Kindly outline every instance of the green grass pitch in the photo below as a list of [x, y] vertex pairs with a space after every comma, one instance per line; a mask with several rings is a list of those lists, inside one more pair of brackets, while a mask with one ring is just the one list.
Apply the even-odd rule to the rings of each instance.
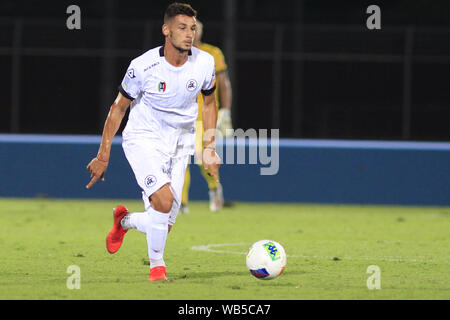
[[[145, 236], [134, 229], [128, 232], [122, 247], [117, 254], [111, 255], [105, 249], [105, 237], [112, 224], [112, 207], [122, 203], [132, 211], [142, 211], [142, 201], [50, 200], [0, 199], [1, 214], [0, 251], [0, 299], [162, 299], [167, 300], [246, 299], [250, 300], [355, 299], [450, 299], [450, 208], [281, 204], [259, 204], [239, 203], [218, 213], [210, 213], [205, 202], [190, 203], [190, 214], [180, 216], [168, 237], [165, 253], [169, 282], [147, 283], [149, 269]], [[285, 273], [277, 279], [266, 281], [255, 279], [246, 269], [245, 254], [252, 243], [262, 239], [273, 239], [283, 244], [288, 255]], [[371, 264], [379, 267], [380, 289], [368, 290], [367, 281], [372, 274], [366, 271]], [[80, 289], [68, 289], [69, 267], [74, 265], [80, 268]]]

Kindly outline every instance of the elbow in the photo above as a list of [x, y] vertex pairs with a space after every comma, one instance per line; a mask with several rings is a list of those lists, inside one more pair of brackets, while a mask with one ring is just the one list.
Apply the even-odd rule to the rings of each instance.
[[205, 101], [203, 107], [203, 112], [205, 113], [210, 112], [214, 110], [215, 110], [215, 101], [211, 101], [212, 100], [208, 99], [209, 101]]
[[113, 112], [118, 110], [119, 109], [119, 105], [115, 102], [113, 102], [110, 107], [110, 111]]
[[110, 114], [125, 114], [127, 107], [124, 107], [120, 105], [120, 104], [115, 101], [115, 103], [114, 101], [110, 107]]

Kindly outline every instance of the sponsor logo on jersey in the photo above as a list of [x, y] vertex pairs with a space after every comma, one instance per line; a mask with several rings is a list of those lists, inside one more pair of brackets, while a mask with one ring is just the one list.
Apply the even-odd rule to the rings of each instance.
[[135, 74], [134, 69], [132, 68], [128, 70], [127, 73], [128, 77], [131, 77], [129, 78], [134, 79], [136, 77]]
[[172, 165], [171, 161], [169, 161], [165, 163], [161, 168], [162, 172], [165, 174], [171, 179], [172, 171]]
[[144, 72], [146, 72], [156, 66], [159, 65], [159, 62], [155, 62], [157, 63], [153, 63], [152, 65], [148, 66], [144, 69]]
[[194, 79], [192, 79], [188, 81], [186, 86], [187, 90], [192, 92], [193, 91], [197, 88], [197, 81]]

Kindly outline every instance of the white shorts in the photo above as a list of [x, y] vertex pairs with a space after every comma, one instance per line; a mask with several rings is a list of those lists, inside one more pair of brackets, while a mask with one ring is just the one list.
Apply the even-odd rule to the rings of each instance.
[[145, 206], [145, 210], [149, 210], [150, 204], [149, 197], [166, 184], [170, 184], [174, 197], [174, 204], [170, 213], [169, 222], [170, 226], [174, 224], [180, 208], [182, 191], [184, 182], [186, 168], [190, 159], [190, 155], [180, 152], [176, 152], [172, 157], [159, 151], [156, 145], [155, 139], [132, 139], [123, 141], [122, 146], [126, 157], [133, 171], [138, 184], [143, 191], [142, 196]]

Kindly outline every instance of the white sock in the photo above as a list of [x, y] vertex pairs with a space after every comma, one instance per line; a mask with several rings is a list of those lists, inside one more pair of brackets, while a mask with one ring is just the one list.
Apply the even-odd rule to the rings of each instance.
[[146, 212], [142, 212], [130, 213], [122, 219], [121, 224], [124, 229], [136, 229], [146, 235], [148, 250], [148, 255], [150, 259], [150, 267], [165, 266], [165, 263], [163, 259], [164, 251], [168, 233], [169, 213], [162, 213], [157, 211], [150, 207]]
[[167, 241], [169, 213], [162, 213], [150, 208], [148, 211], [151, 218], [151, 228], [150, 233], [147, 233], [148, 254], [150, 259], [150, 267], [165, 265], [163, 258], [166, 241]]
[[151, 217], [149, 213], [145, 212], [138, 212], [134, 213], [130, 213], [128, 214], [122, 219], [121, 224], [124, 229], [136, 229], [142, 233], [146, 233], [150, 231], [151, 225]]
[[164, 266], [166, 266], [164, 260], [162, 259], [157, 260], [153, 259], [150, 259], [150, 268], [162, 266], [166, 267]]

